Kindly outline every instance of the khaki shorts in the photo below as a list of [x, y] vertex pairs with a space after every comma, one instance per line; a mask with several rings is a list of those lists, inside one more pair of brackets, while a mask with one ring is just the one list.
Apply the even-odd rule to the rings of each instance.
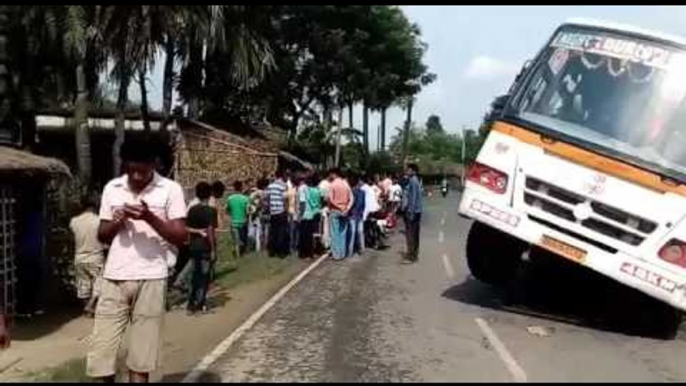
[[100, 284], [103, 265], [102, 263], [75, 263], [75, 273], [77, 296], [80, 299], [87, 299], [98, 296], [100, 291]]
[[129, 370], [142, 373], [151, 373], [159, 366], [160, 360], [162, 323], [165, 310], [166, 279], [152, 280], [117, 281], [102, 279], [100, 298], [96, 308], [94, 326], [90, 350], [87, 356], [87, 375], [94, 378], [115, 375], [117, 354], [127, 327], [130, 329], [126, 364]]

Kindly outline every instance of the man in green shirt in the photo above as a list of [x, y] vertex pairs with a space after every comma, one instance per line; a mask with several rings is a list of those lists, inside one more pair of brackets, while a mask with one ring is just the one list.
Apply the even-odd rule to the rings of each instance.
[[230, 218], [234, 239], [238, 243], [239, 249], [239, 254], [241, 255], [245, 253], [247, 247], [248, 237], [248, 228], [247, 224], [248, 214], [248, 210], [250, 201], [249, 197], [244, 194], [243, 189], [243, 183], [240, 181], [235, 181], [233, 185], [234, 189], [234, 193], [229, 196], [226, 203], [226, 209]]

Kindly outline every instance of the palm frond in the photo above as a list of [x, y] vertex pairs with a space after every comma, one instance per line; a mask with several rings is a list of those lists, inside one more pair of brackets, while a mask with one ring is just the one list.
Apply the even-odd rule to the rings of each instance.
[[82, 6], [67, 6], [66, 18], [65, 21], [64, 47], [68, 56], [74, 56], [78, 61], [85, 57], [88, 37], [88, 27], [85, 15], [85, 11]]

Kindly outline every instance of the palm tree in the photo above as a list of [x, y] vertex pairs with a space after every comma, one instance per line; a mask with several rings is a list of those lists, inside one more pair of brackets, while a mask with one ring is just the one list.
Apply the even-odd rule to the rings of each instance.
[[98, 75], [105, 60], [102, 54], [100, 35], [95, 27], [98, 23], [99, 6], [19, 6], [12, 8], [16, 13], [10, 23], [13, 31], [12, 46], [12, 56], [17, 62], [21, 99], [20, 107], [26, 139], [29, 145], [35, 132], [35, 110], [41, 106], [61, 106], [65, 104], [74, 106], [75, 140], [78, 174], [82, 181], [90, 181], [92, 167], [91, 162], [90, 138], [87, 125], [88, 99], [98, 87]]
[[143, 117], [146, 121], [147, 107], [145, 76], [153, 66], [156, 53], [162, 46], [168, 56], [165, 63], [164, 96], [164, 113], [169, 117], [171, 106], [171, 86], [174, 82], [174, 64], [177, 56], [183, 61], [181, 86], [190, 85], [182, 88], [189, 106], [189, 115], [195, 116], [199, 113], [201, 93], [208, 55], [228, 53], [232, 60], [231, 72], [238, 84], [248, 86], [261, 79], [272, 63], [271, 52], [266, 41], [250, 29], [247, 22], [238, 23], [226, 17], [247, 12], [247, 8], [239, 6], [208, 6], [204, 7], [144, 6], [106, 6], [106, 16], [101, 23], [108, 51], [115, 63], [111, 74], [118, 84], [117, 113], [115, 118], [114, 171], [117, 176], [120, 171], [119, 149], [124, 139], [124, 115], [128, 102], [128, 87], [135, 76], [141, 88]]
[[273, 53], [267, 40], [260, 35], [252, 23], [259, 15], [253, 13], [261, 11], [245, 6], [224, 6], [200, 7], [188, 15], [183, 39], [180, 43], [179, 52], [183, 61], [179, 91], [187, 104], [189, 116], [196, 117], [200, 114], [203, 90], [208, 79], [221, 77], [226, 68], [219, 68], [214, 64], [218, 62], [224, 63], [228, 57], [230, 80], [240, 89], [248, 89], [257, 85], [274, 66]]
[[78, 170], [80, 179], [85, 182], [90, 182], [92, 173], [91, 146], [88, 124], [89, 95], [86, 77], [86, 69], [87, 57], [91, 55], [101, 41], [98, 31], [95, 27], [100, 10], [99, 6], [93, 7], [77, 5], [65, 6], [64, 48], [66, 56], [74, 61], [75, 65], [76, 93], [74, 108], [75, 138]]
[[106, 48], [114, 63], [111, 75], [117, 83], [118, 91], [115, 119], [115, 140], [113, 146], [113, 172], [114, 176], [120, 175], [121, 167], [120, 149], [124, 141], [125, 129], [125, 112], [128, 102], [128, 89], [133, 76], [136, 72], [136, 67], [140, 62], [141, 53], [136, 44], [136, 13], [139, 7], [119, 6], [105, 6], [105, 16], [102, 25], [103, 34], [106, 38]]
[[88, 96], [84, 66], [87, 45], [85, 13], [81, 5], [76, 6], [67, 6], [67, 30], [65, 34], [65, 50], [75, 58], [76, 64], [75, 70], [76, 76], [77, 92], [74, 109], [75, 136], [78, 170], [82, 181], [91, 181], [92, 168], [90, 138], [90, 134], [88, 128]]
[[143, 99], [142, 110], [146, 129], [150, 129], [147, 120], [147, 90], [145, 86], [145, 75], [154, 64], [154, 58], [158, 48], [163, 39], [166, 23], [164, 19], [165, 11], [164, 6], [154, 6], [143, 5], [139, 6], [105, 6], [104, 16], [101, 22], [103, 34], [106, 38], [105, 45], [114, 63], [111, 75], [117, 83], [118, 87], [117, 105], [115, 119], [115, 141], [113, 147], [113, 154], [114, 176], [119, 175], [121, 170], [120, 148], [124, 141], [125, 129], [125, 114], [128, 103], [128, 89], [134, 77], [138, 77]]
[[407, 116], [405, 124], [403, 131], [403, 141], [402, 150], [401, 165], [405, 165], [407, 159], [409, 147], [409, 136], [410, 128], [412, 124], [412, 117], [413, 107], [415, 100], [414, 94], [405, 98]]
[[165, 131], [169, 122], [172, 108], [173, 90], [177, 77], [175, 73], [181, 41], [186, 24], [191, 20], [192, 13], [187, 7], [168, 7], [167, 18], [167, 28], [164, 35], [163, 48], [165, 56], [165, 60], [163, 76], [163, 104], [162, 109], [164, 120], [160, 130]]

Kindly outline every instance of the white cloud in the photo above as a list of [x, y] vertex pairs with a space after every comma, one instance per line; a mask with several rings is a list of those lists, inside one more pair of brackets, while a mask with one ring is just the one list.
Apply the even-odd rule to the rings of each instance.
[[504, 78], [514, 77], [519, 70], [520, 64], [513, 62], [508, 62], [501, 59], [483, 55], [475, 57], [469, 62], [464, 73], [465, 78], [476, 80], [490, 80]]

